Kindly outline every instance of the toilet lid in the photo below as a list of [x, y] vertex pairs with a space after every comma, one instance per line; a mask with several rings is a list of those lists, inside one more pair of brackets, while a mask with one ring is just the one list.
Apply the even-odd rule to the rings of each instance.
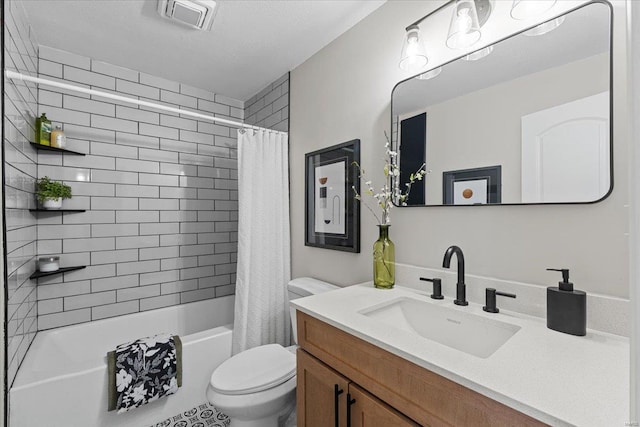
[[225, 394], [245, 394], [257, 392], [272, 388], [285, 382], [295, 376], [296, 366], [296, 359], [294, 355], [279, 344], [268, 344], [244, 351], [223, 362], [212, 374], [210, 384], [215, 391]]

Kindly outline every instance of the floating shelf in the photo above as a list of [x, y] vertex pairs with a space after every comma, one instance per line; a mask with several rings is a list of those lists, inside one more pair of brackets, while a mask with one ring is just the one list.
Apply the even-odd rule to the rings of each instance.
[[30, 279], [35, 279], [39, 278], [63, 273], [82, 269], [86, 268], [86, 266], [72, 266], [74, 267], [69, 267], [59, 268], [58, 270], [49, 272], [42, 272], [38, 270], [35, 271], [30, 277]]
[[50, 212], [54, 213], [59, 212], [75, 212], [79, 213], [82, 212], [86, 212], [86, 210], [82, 209], [29, 209], [30, 212]]
[[49, 151], [63, 153], [77, 155], [81, 156], [85, 156], [87, 154], [79, 152], [55, 147], [53, 147], [35, 143], [34, 142], [30, 142], [30, 144], [36, 148], [38, 150]]

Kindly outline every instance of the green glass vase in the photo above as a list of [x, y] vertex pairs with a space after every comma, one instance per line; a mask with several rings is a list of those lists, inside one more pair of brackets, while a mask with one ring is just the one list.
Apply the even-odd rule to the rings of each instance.
[[393, 288], [395, 283], [395, 245], [389, 238], [389, 225], [379, 225], [379, 237], [373, 246], [373, 263], [374, 277], [373, 281], [376, 288], [387, 289]]

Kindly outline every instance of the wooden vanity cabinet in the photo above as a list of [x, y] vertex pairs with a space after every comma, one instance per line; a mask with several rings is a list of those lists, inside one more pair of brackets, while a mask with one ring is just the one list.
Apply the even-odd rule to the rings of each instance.
[[297, 349], [297, 422], [298, 426], [317, 427], [325, 427], [329, 426], [346, 427], [346, 397], [349, 381], [301, 349]]
[[297, 355], [297, 418], [299, 426], [314, 427], [325, 427], [329, 426], [344, 427], [374, 427], [379, 426], [414, 427], [418, 425], [350, 381], [303, 350], [299, 349]]
[[299, 427], [323, 427], [418, 426], [497, 426], [542, 426], [547, 425], [528, 416], [343, 331], [304, 313], [297, 311], [298, 342], [300, 347], [297, 353], [297, 413]]
[[418, 427], [419, 425], [401, 414], [397, 411], [353, 383], [350, 383], [347, 404], [349, 405], [347, 415], [348, 423], [348, 427], [378, 427], [383, 426], [406, 427]]

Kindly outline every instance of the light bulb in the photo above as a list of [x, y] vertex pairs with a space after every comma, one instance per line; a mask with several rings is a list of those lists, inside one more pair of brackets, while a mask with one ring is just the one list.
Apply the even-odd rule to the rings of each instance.
[[458, 12], [457, 25], [458, 31], [465, 34], [469, 33], [471, 29], [473, 21], [469, 14], [470, 10], [467, 8], [463, 8]]
[[463, 49], [471, 46], [480, 40], [481, 36], [480, 27], [476, 7], [474, 0], [457, 0], [453, 12], [446, 43], [449, 48], [454, 49]]
[[427, 65], [428, 61], [425, 49], [421, 40], [419, 27], [417, 25], [413, 25], [408, 27], [403, 44], [399, 66], [402, 70], [409, 71], [416, 71]]

